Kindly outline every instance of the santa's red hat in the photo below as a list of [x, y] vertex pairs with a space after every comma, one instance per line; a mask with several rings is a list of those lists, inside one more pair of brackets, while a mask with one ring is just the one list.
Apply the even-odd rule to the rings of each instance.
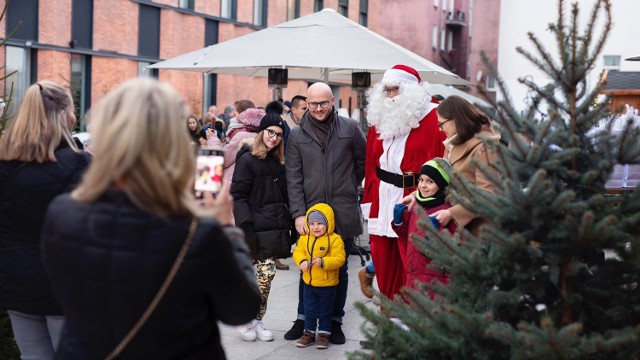
[[404, 65], [399, 64], [394, 66], [390, 69], [385, 72], [382, 79], [382, 83], [391, 83], [395, 84], [400, 83], [406, 83], [421, 84], [422, 82], [418, 72], [411, 67]]

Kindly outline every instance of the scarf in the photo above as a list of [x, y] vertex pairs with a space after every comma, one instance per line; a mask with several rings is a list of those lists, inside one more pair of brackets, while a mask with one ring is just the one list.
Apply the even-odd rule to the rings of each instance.
[[315, 134], [319, 138], [322, 148], [322, 152], [324, 153], [329, 133], [333, 123], [334, 123], [334, 113], [333, 108], [325, 121], [320, 121], [316, 120], [309, 115], [309, 122]]
[[440, 190], [435, 194], [431, 197], [426, 198], [422, 197], [419, 190], [416, 190], [415, 194], [417, 203], [422, 206], [425, 210], [441, 205], [445, 203], [445, 197], [446, 197], [444, 192]]

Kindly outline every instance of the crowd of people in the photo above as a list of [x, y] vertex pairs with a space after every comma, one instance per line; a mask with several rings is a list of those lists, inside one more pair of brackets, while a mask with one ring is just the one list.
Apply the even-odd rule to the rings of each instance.
[[[367, 91], [369, 131], [366, 137], [357, 122], [338, 114], [331, 86], [320, 81], [309, 86], [305, 94], [259, 107], [250, 99], [240, 99], [220, 113], [214, 104], [201, 118], [186, 113], [182, 98], [170, 85], [149, 79], [128, 80], [92, 107], [88, 124], [92, 137], [92, 154], [83, 151], [72, 139], [70, 131], [75, 121], [70, 91], [55, 83], [42, 80], [30, 87], [0, 142], [0, 308], [8, 311], [16, 341], [24, 359], [139, 358], [224, 358], [217, 321], [236, 326], [237, 333], [244, 341], [274, 341], [274, 334], [263, 321], [276, 269], [287, 269], [278, 259], [291, 257], [300, 274], [296, 318], [284, 337], [302, 348], [314, 345], [319, 349], [347, 342], [342, 328], [349, 280], [347, 258], [356, 238], [363, 233], [362, 217], [367, 221], [372, 261], [359, 275], [364, 295], [373, 296], [372, 281], [376, 280], [382, 296], [395, 297], [401, 288], [434, 281], [447, 282], [446, 271], [434, 268], [412, 241], [410, 234], [425, 234], [416, 224], [422, 209], [431, 217], [434, 228], [453, 233], [460, 226], [476, 234], [485, 221], [461, 204], [453, 204], [446, 191], [455, 173], [491, 193], [487, 172], [496, 157], [475, 135], [500, 138], [492, 122], [481, 110], [456, 95], [438, 102], [430, 95], [417, 70], [398, 64], [384, 73], [383, 79]], [[215, 195], [205, 192], [202, 200], [194, 197], [195, 149], [204, 145], [224, 150], [223, 188]]]

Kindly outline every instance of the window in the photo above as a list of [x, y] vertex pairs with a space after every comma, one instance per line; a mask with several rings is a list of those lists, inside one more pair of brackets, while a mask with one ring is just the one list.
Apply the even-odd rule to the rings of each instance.
[[454, 0], [450, 0], [449, 7], [449, 11], [453, 13], [454, 11]]
[[435, 25], [433, 26], [432, 35], [432, 49], [435, 50], [437, 49], [438, 33], [438, 29], [437, 25]]
[[18, 108], [18, 106], [23, 98], [27, 88], [31, 84], [30, 67], [30, 58], [29, 49], [6, 45], [6, 53], [5, 74], [12, 74], [5, 79], [5, 91], [7, 95], [12, 91], [13, 91], [7, 114], [13, 114]]
[[620, 68], [620, 64], [621, 56], [619, 55], [604, 55], [604, 68], [607, 69], [618, 69]]
[[158, 58], [160, 50], [160, 9], [155, 7], [143, 5], [141, 4], [139, 8], [138, 45], [138, 51], [139, 55]]
[[440, 32], [440, 49], [441, 51], [445, 51], [446, 32], [446, 31], [447, 30], [443, 29]]
[[178, 6], [181, 8], [185, 9], [194, 10], [194, 1], [196, 0], [179, 0], [179, 2]]
[[153, 64], [149, 62], [140, 61], [139, 63], [138, 61], [138, 77], [145, 77], [158, 78], [158, 69], [149, 69], [145, 68]]
[[288, 20], [292, 20], [300, 17], [300, 0], [288, 0], [287, 3], [287, 18]]
[[495, 78], [493, 75], [494, 74], [488, 74], [486, 78], [486, 90], [493, 91], [497, 90], [496, 89]]
[[38, 41], [38, 26], [39, 22], [38, 1], [8, 1], [8, 8], [6, 14], [6, 32], [7, 34], [17, 27], [17, 31], [13, 34], [12, 39], [15, 40], [29, 40]]
[[314, 12], [320, 11], [324, 9], [324, 1], [322, 0], [315, 0], [314, 3]]
[[262, 26], [267, 26], [267, 1], [265, 0], [254, 0], [254, 16], [253, 21], [255, 25]]
[[74, 48], [79, 48], [92, 49], [93, 20], [93, 1], [81, 0], [73, 0], [72, 7], [72, 38], [70, 46]]
[[447, 51], [451, 51], [453, 48], [453, 35], [451, 31], [448, 31], [447, 34]]
[[339, 0], [338, 5], [338, 12], [342, 15], [346, 17], [348, 17], [348, 0]]
[[76, 54], [71, 54], [71, 73], [70, 88], [75, 107], [75, 117], [79, 120], [78, 125], [82, 131], [86, 128], [84, 121], [83, 116], [88, 108], [90, 107], [91, 87], [91, 74], [90, 70], [91, 66], [91, 58], [88, 56]]
[[447, 9], [447, 0], [442, 0], [441, 5], [442, 11], [446, 11]]
[[438, 5], [439, 0], [433, 0], [433, 5], [435, 9], [436, 7], [437, 9]]
[[361, 25], [367, 27], [368, 19], [368, 0], [360, 0], [359, 19], [360, 26]]
[[221, 17], [234, 20], [236, 19], [237, 11], [237, 0], [221, 0]]

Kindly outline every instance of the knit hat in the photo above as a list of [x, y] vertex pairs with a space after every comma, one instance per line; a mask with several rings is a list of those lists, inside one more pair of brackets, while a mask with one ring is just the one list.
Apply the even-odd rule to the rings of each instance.
[[259, 127], [261, 120], [265, 115], [265, 111], [261, 109], [255, 108], [250, 108], [240, 113], [237, 117], [238, 122], [244, 125]]
[[261, 131], [271, 126], [276, 126], [280, 127], [284, 131], [285, 129], [284, 122], [281, 116], [283, 109], [282, 105], [277, 101], [273, 101], [266, 105], [265, 109], [266, 113], [262, 119], [261, 119], [258, 131]]
[[326, 218], [321, 212], [317, 210], [314, 210], [309, 213], [308, 218], [308, 223], [316, 222], [324, 224], [325, 226], [329, 226]]
[[448, 161], [442, 158], [437, 157], [433, 159], [428, 161], [421, 167], [420, 171], [420, 175], [426, 175], [434, 181], [438, 186], [440, 191], [444, 191], [449, 183], [451, 182], [450, 176], [447, 174], [451, 172], [451, 166]]
[[418, 72], [414, 69], [408, 66], [404, 65], [396, 65], [385, 72], [383, 77], [381, 81], [384, 84], [394, 84], [403, 83], [420, 84], [422, 83], [421, 78]]

